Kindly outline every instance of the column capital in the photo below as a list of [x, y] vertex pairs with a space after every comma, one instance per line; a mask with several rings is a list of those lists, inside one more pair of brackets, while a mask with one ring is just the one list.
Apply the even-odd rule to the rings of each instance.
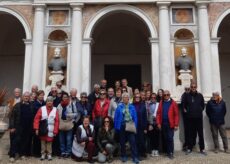
[[211, 43], [218, 44], [221, 38], [222, 37], [218, 37], [214, 38], [211, 38]]
[[92, 45], [94, 42], [93, 38], [83, 38], [83, 42], [82, 40], [83, 44], [88, 44]]
[[82, 10], [83, 6], [84, 8], [84, 3], [70, 3], [71, 8], [76, 11]]
[[159, 39], [157, 38], [151, 38], [150, 36], [149, 41], [150, 44], [159, 43]]
[[198, 8], [199, 9], [207, 9], [207, 7], [210, 2], [211, 1], [205, 0], [199, 0], [195, 2], [197, 3], [196, 4]]
[[166, 1], [164, 2], [158, 2], [156, 3], [159, 8], [159, 10], [168, 9], [168, 8], [171, 3], [172, 2]]
[[46, 9], [46, 4], [40, 3], [38, 4], [33, 4], [33, 8], [34, 7], [36, 11], [44, 11], [45, 7]]
[[32, 44], [32, 39], [23, 39], [25, 45]]

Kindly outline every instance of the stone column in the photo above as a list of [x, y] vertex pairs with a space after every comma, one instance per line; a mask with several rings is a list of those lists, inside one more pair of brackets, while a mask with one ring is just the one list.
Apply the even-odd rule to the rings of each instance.
[[25, 40], [27, 39], [24, 40], [25, 46], [25, 53], [24, 68], [24, 72], [23, 87], [23, 92], [28, 91], [30, 91], [30, 87], [31, 83], [30, 84], [31, 77], [30, 79], [31, 73], [31, 60], [32, 44], [32, 40]]
[[160, 69], [159, 64], [159, 40], [155, 38], [151, 38], [149, 39], [151, 46], [151, 65], [152, 81], [152, 86], [153, 84], [152, 88], [154, 92], [158, 92], [157, 91], [160, 87], [160, 77], [159, 73]]
[[172, 82], [171, 84], [172, 78], [172, 74], [171, 55], [170, 36], [169, 11], [168, 7], [170, 4], [170, 2], [160, 2], [156, 4], [159, 6], [159, 40], [160, 66], [160, 84], [161, 88], [166, 89], [172, 91]]
[[89, 94], [91, 90], [91, 45], [93, 41], [92, 42], [92, 38], [88, 38], [83, 40], [82, 59], [82, 91], [87, 92]]
[[212, 64], [211, 64], [214, 69], [212, 71], [212, 83], [216, 85], [213, 85], [212, 89], [214, 90], [212, 91], [217, 91], [221, 93], [221, 84], [220, 69], [219, 56], [219, 52], [218, 45], [220, 38], [212, 38], [211, 41], [212, 58]]
[[201, 91], [201, 81], [200, 77], [201, 79], [200, 72], [200, 67], [199, 62], [200, 64], [199, 59], [199, 42], [197, 38], [194, 39], [195, 54], [195, 59], [194, 64], [196, 65], [196, 69], [197, 81], [197, 89], [200, 93]]
[[210, 95], [211, 97], [212, 87], [212, 75], [211, 58], [211, 54], [210, 37], [209, 24], [208, 20], [208, 16], [207, 5], [209, 4], [204, 2], [200, 1], [202, 2], [197, 2], [198, 12], [198, 24], [199, 44], [199, 57], [200, 73], [201, 87], [201, 91], [206, 99], [209, 99]]
[[70, 70], [70, 79], [69, 77], [70, 83], [70, 88], [76, 88], [80, 94], [81, 90], [81, 86], [82, 68], [82, 11], [83, 3], [73, 3], [71, 4], [70, 4], [72, 8], [72, 30], [71, 43], [70, 62], [70, 66], [69, 64]]
[[71, 45], [71, 41], [69, 40], [66, 41], [67, 45], [67, 71], [65, 79], [66, 77], [66, 90], [69, 91], [71, 90], [69, 89], [71, 89], [69, 85], [70, 85], [70, 57]]
[[45, 13], [45, 5], [43, 4], [39, 4], [34, 6], [35, 7], [34, 22], [33, 36], [32, 47], [32, 52], [31, 71], [31, 83], [30, 85], [36, 84], [40, 88], [42, 87], [42, 83], [43, 65], [43, 49], [44, 31]]

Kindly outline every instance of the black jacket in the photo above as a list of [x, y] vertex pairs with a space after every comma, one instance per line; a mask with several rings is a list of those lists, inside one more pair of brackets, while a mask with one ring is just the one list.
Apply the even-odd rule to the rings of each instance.
[[206, 111], [207, 115], [209, 118], [210, 123], [216, 125], [223, 125], [225, 122], [224, 118], [226, 114], [226, 105], [224, 101], [222, 100], [221, 99], [220, 103], [215, 103], [217, 102], [213, 100], [209, 100], [206, 107]]
[[186, 109], [187, 113], [187, 116], [190, 118], [202, 118], [203, 116], [203, 112], [205, 105], [204, 98], [202, 94], [197, 92], [194, 93], [192, 92], [189, 93], [184, 95], [183, 102], [182, 101], [183, 109]]

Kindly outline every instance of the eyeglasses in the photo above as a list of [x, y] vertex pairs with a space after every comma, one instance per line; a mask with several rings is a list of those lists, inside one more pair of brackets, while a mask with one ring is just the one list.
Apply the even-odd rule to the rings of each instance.
[[134, 97], [137, 98], [141, 98], [139, 97]]
[[107, 120], [103, 121], [106, 123], [109, 123], [109, 121]]
[[86, 96], [82, 96], [81, 98], [88, 98]]
[[100, 95], [106, 95], [106, 93], [100, 93]]
[[194, 89], [198, 87], [194, 86], [191, 86], [191, 88], [195, 88]]
[[152, 99], [156, 99], [156, 97], [151, 97]]
[[164, 94], [164, 96], [170, 96], [170, 94]]
[[57, 92], [57, 90], [52, 90], [52, 92]]

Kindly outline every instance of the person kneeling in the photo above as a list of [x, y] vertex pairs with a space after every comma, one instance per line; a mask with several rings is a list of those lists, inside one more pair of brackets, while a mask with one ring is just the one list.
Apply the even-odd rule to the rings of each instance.
[[116, 147], [116, 144], [114, 138], [115, 130], [114, 132], [113, 126], [112, 119], [108, 116], [103, 119], [103, 127], [99, 129], [97, 140], [97, 146], [99, 147], [100, 151], [100, 152], [98, 156], [98, 162], [102, 163], [106, 162], [106, 158], [110, 164], [111, 163], [113, 159], [113, 153]]
[[85, 116], [83, 119], [83, 124], [78, 127], [74, 139], [72, 149], [73, 160], [74, 159], [77, 161], [82, 161], [84, 154], [88, 153], [88, 161], [89, 163], [93, 163], [93, 159], [92, 158], [95, 147], [94, 140], [93, 141], [94, 135], [94, 126], [90, 124], [90, 121], [89, 116]]

